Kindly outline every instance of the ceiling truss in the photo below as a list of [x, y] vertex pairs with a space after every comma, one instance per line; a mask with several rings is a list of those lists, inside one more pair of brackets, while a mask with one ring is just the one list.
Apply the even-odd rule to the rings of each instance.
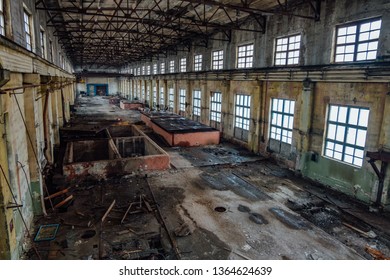
[[[156, 58], [176, 54], [180, 51], [189, 51], [193, 45], [207, 47], [210, 40], [231, 41], [233, 31], [264, 33], [266, 29], [266, 15], [273, 14], [298, 17], [315, 20], [319, 20], [320, 14], [320, 0], [290, 0], [236, 0], [230, 1], [224, 0], [106, 0], [36, 0], [36, 8], [48, 12], [48, 25], [55, 28], [54, 35], [58, 37], [65, 51], [75, 67], [87, 68], [92, 67], [117, 68], [132, 62]], [[310, 15], [298, 14], [292, 12], [297, 5], [306, 5], [310, 7]], [[214, 36], [219, 33], [223, 35]]]

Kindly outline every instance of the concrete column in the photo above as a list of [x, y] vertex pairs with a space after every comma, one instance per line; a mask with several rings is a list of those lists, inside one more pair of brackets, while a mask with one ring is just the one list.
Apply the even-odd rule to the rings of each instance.
[[51, 106], [53, 117], [53, 123], [52, 128], [54, 139], [54, 143], [52, 144], [58, 144], [59, 142], [59, 128], [61, 125], [62, 121], [62, 117], [61, 113], [63, 113], [59, 110], [60, 106], [61, 100], [60, 94], [61, 95], [59, 90], [54, 90], [51, 94], [52, 100], [51, 98], [52, 104], [52, 108]]
[[149, 82], [149, 98], [148, 96], [147, 101], [150, 108], [151, 102], [152, 101], [150, 101], [152, 97], [153, 84], [153, 80], [152, 78]]
[[146, 80], [143, 81], [144, 91], [144, 96], [143, 100], [144, 104], [145, 102], [147, 98], [146, 99], [147, 93], [146, 95], [147, 91], [147, 87], [148, 81]]
[[192, 118], [192, 107], [193, 83], [189, 80], [187, 80], [186, 83], [187, 83], [186, 88], [187, 88], [186, 99], [186, 105], [185, 116], [188, 118]]
[[70, 121], [70, 105], [71, 91], [72, 87], [71, 85], [67, 85], [63, 90], [63, 94], [65, 109], [64, 107], [65, 113], [64, 115], [65, 117], [64, 123], [65, 121], [66, 123]]
[[130, 82], [129, 86], [130, 88], [130, 92], [131, 90], [130, 95], [130, 100], [133, 100], [134, 98], [134, 79], [131, 79]]
[[162, 86], [164, 91], [164, 99], [165, 105], [164, 103], [164, 108], [160, 108], [163, 109], [166, 107], [169, 107], [169, 96], [168, 91], [167, 80], [163, 80]]
[[173, 81], [174, 95], [174, 107], [173, 112], [177, 114], [179, 113], [179, 100], [178, 102], [179, 98], [179, 88], [177, 80], [175, 80]]
[[209, 124], [209, 101], [208, 97], [211, 95], [208, 92], [208, 87], [207, 80], [203, 80], [202, 82], [201, 80], [201, 115], [200, 122], [204, 124]]
[[133, 85], [132, 87], [133, 83], [133, 80], [129, 78], [128, 83], [128, 99], [131, 100], [132, 100], [133, 96]]
[[220, 130], [224, 136], [232, 137], [234, 134], [234, 97], [235, 97], [234, 93], [231, 89], [231, 81], [224, 81], [224, 86], [222, 92], [222, 114]]
[[137, 92], [138, 100], [141, 100], [142, 98], [142, 81], [141, 79], [137, 81]]
[[[19, 257], [22, 250], [22, 246], [25, 236], [25, 228], [22, 219], [23, 218], [29, 228], [33, 219], [33, 212], [32, 199], [30, 193], [30, 179], [28, 145], [27, 132], [24, 123], [26, 119], [25, 110], [24, 94], [27, 93], [23, 90], [17, 90], [13, 94], [1, 96], [4, 107], [0, 109], [3, 113], [1, 115], [3, 126], [1, 137], [5, 144], [6, 152], [0, 154], [2, 168], [5, 174], [0, 172], [1, 181], [4, 201], [2, 202], [8, 227], [9, 244], [10, 258], [14, 259]], [[23, 74], [11, 74], [11, 78], [6, 87], [19, 87], [23, 85]], [[16, 204], [24, 204], [21, 210], [22, 216], [11, 209], [6, 209], [6, 207], [15, 202], [10, 193], [10, 187], [16, 199]], [[5, 177], [8, 177], [6, 181]]]
[[[27, 88], [23, 94], [24, 100], [24, 105], [25, 119], [27, 127], [26, 134], [27, 132], [28, 165], [30, 186], [30, 188], [32, 195], [32, 200], [33, 210], [35, 214], [42, 214], [43, 190], [43, 184], [41, 172], [41, 165], [39, 156], [40, 154], [40, 136], [42, 127], [40, 127], [40, 121], [41, 115], [38, 106], [39, 103], [34, 99], [42, 95], [37, 92], [41, 88]], [[23, 78], [24, 84], [40, 84], [40, 74], [24, 74]]]
[[303, 88], [300, 100], [300, 106], [301, 108], [299, 117], [299, 126], [298, 128], [300, 137], [298, 137], [297, 146], [298, 154], [296, 163], [296, 167], [298, 170], [302, 170], [304, 166], [305, 161], [303, 159], [304, 155], [309, 151], [310, 139], [310, 133], [312, 116], [313, 110], [314, 94], [315, 84], [308, 79], [303, 82]]
[[[381, 127], [381, 132], [379, 144], [381, 148], [382, 148], [386, 151], [390, 151], [390, 89], [389, 87], [389, 92], [386, 94], [384, 108], [383, 115], [383, 119]], [[390, 83], [389, 86], [390, 88]]]
[[155, 105], [151, 107], [155, 108], [156, 105], [159, 104], [160, 88], [160, 80], [156, 80], [156, 104], [153, 104], [154, 96], [150, 99], [152, 99], [152, 105]]
[[11, 209], [6, 209], [6, 204], [10, 201], [12, 201], [10, 190], [9, 192], [7, 181], [9, 182], [8, 163], [8, 158], [6, 140], [6, 138], [2, 136], [6, 135], [6, 130], [5, 126], [8, 115], [3, 108], [4, 101], [2, 102], [6, 95], [0, 95], [0, 165], [5, 174], [0, 171], [0, 237], [0, 259], [11, 259], [11, 253], [10, 242], [11, 236], [14, 231], [13, 226], [11, 228], [11, 223], [13, 223], [13, 213]]
[[[46, 159], [49, 163], [53, 163], [53, 152], [52, 145], [54, 145], [53, 123], [52, 106], [52, 97], [54, 93], [47, 85], [42, 87], [42, 93], [44, 96], [40, 99], [41, 105], [43, 112], [43, 116], [42, 121], [43, 119], [44, 133], [44, 151]], [[43, 80], [43, 83], [47, 83], [50, 77], [45, 77], [45, 80]]]
[[[387, 152], [390, 152], [390, 83], [389, 86], [389, 90], [387, 94], [386, 94], [384, 107], [383, 114], [383, 118], [381, 126], [381, 132], [379, 142], [379, 148], [383, 148], [382, 149]], [[382, 201], [385, 206], [386, 207], [390, 207], [390, 164], [388, 164], [386, 171], [386, 176], [384, 182], [384, 187], [383, 192]], [[377, 189], [378, 188], [374, 188], [376, 193]]]
[[252, 134], [251, 143], [252, 151], [257, 152], [259, 152], [259, 145], [261, 137], [261, 116], [263, 96], [262, 97], [263, 91], [263, 86], [264, 82], [262, 81], [258, 81], [258, 86], [256, 91], [252, 97], [253, 98], [252, 103], [252, 110], [251, 114], [254, 121], [251, 136]]

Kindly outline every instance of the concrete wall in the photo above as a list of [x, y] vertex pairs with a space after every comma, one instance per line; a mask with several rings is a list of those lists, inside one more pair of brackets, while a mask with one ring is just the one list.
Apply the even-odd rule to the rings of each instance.
[[[130, 71], [147, 64], [166, 62], [167, 67], [171, 59], [175, 59], [176, 71], [180, 58], [187, 56], [188, 73], [142, 76], [136, 76], [130, 80], [130, 99], [140, 95], [138, 85], [145, 83], [152, 86], [163, 84], [166, 88], [166, 95], [169, 88], [174, 88], [175, 96], [174, 112], [178, 113], [179, 101], [179, 91], [182, 87], [187, 91], [185, 116], [192, 118], [192, 93], [194, 89], [200, 89], [202, 93], [200, 122], [212, 126], [210, 119], [210, 96], [217, 91], [222, 93], [222, 122], [218, 128], [224, 137], [258, 153], [276, 158], [279, 162], [307, 177], [345, 193], [367, 204], [372, 204], [375, 200], [378, 182], [376, 175], [366, 158], [362, 167], [352, 166], [323, 156], [323, 147], [326, 124], [327, 109], [330, 104], [346, 105], [366, 107], [370, 109], [370, 116], [365, 151], [376, 151], [382, 148], [390, 152], [390, 134], [389, 130], [390, 119], [388, 67], [390, 42], [390, 3], [384, 0], [368, 1], [330, 1], [321, 1], [321, 13], [319, 21], [291, 16], [268, 15], [265, 33], [233, 31], [229, 42], [223, 34], [216, 34], [213, 40], [209, 40], [208, 47], [193, 47], [189, 52], [151, 62], [139, 62], [128, 66], [126, 70]], [[377, 57], [376, 61], [339, 65], [333, 63], [334, 38], [337, 25], [379, 16], [383, 19]], [[270, 103], [272, 98], [282, 98], [294, 100], [295, 106], [292, 144], [281, 145], [276, 149], [276, 144], [269, 139]], [[275, 38], [300, 33], [302, 38], [299, 65], [292, 67], [273, 67]], [[234, 136], [235, 94], [246, 94], [251, 96], [251, 117], [248, 141], [239, 140]], [[249, 42], [255, 44], [254, 68], [243, 70], [235, 69], [237, 46]], [[210, 71], [211, 57], [212, 50], [225, 50], [224, 71]], [[381, 206], [390, 209], [390, 193], [389, 189], [390, 171], [388, 166]], [[203, 54], [203, 67], [201, 72], [191, 72], [194, 54]], [[294, 14], [314, 16], [308, 4], [295, 8]], [[252, 26], [256, 23], [248, 23], [248, 27]]]
[[[58, 57], [64, 54], [51, 27], [46, 26], [47, 16], [44, 12], [35, 9], [35, 1], [31, 0], [21, 1], [5, 0], [6, 37], [0, 37], [0, 70], [2, 75], [0, 91], [0, 154], [0, 259], [18, 259], [28, 247], [26, 230], [34, 231], [31, 227], [34, 216], [47, 213], [41, 201], [46, 194], [43, 190], [45, 189], [44, 168], [53, 164], [54, 159], [53, 155], [54, 147], [59, 144], [59, 128], [70, 119], [70, 110], [69, 106], [74, 104], [74, 94], [73, 77], [69, 72], [71, 68], [67, 60], [62, 66]], [[32, 51], [26, 50], [23, 22], [23, 11], [25, 7], [32, 15], [33, 45]], [[39, 38], [41, 27], [45, 32], [46, 52], [42, 55]], [[53, 43], [53, 61], [49, 61], [48, 49], [50, 39]], [[16, 208], [6, 208], [15, 203], [23, 206]]]
[[[46, 82], [47, 77], [36, 74], [23, 74], [11, 71], [9, 81], [0, 89], [8, 92], [0, 95], [0, 114], [1, 118], [0, 127], [3, 136], [0, 140], [1, 151], [0, 156], [1, 171], [0, 176], [1, 204], [5, 206], [0, 210], [1, 220], [5, 222], [1, 224], [0, 259], [18, 259], [27, 247], [26, 238], [26, 229], [31, 231], [32, 221], [35, 215], [45, 214], [45, 210], [42, 204], [42, 197], [46, 195], [43, 190], [45, 186], [43, 169], [47, 166], [53, 164], [53, 154], [54, 146], [59, 144], [59, 127], [63, 125], [65, 120], [69, 121], [70, 114], [69, 109], [70, 102], [74, 97], [71, 84], [61, 89], [47, 88], [39, 85]], [[20, 213], [14, 208], [4, 208], [10, 206], [12, 202], [23, 206], [19, 208]], [[37, 86], [23, 89], [10, 90], [14, 88], [20, 88], [32, 84]]]
[[118, 78], [108, 77], [88, 77], [83, 79], [83, 82], [81, 82], [77, 83], [77, 93], [80, 93], [80, 91], [84, 91], [87, 92], [87, 85], [90, 84], [107, 84], [108, 86], [108, 94], [111, 95], [115, 95], [119, 93], [121, 91], [120, 86], [120, 81]]
[[[44, 11], [35, 9], [35, 0], [13, 1], [15, 0], [4, 0], [5, 6], [6, 30], [6, 37], [17, 44], [24, 48], [26, 47], [26, 40], [25, 38], [23, 13], [25, 9], [31, 16], [32, 20], [32, 50], [31, 52], [36, 54], [40, 57], [47, 60], [62, 68], [66, 69], [66, 71], [72, 71], [73, 69], [70, 62], [67, 58], [58, 41], [57, 37], [53, 36], [54, 28], [47, 26], [48, 15]], [[41, 28], [45, 33], [45, 53], [43, 54], [41, 50], [40, 37], [40, 32]], [[49, 43], [51, 40], [53, 47], [53, 60], [49, 56]], [[61, 61], [62, 57], [64, 62]]]

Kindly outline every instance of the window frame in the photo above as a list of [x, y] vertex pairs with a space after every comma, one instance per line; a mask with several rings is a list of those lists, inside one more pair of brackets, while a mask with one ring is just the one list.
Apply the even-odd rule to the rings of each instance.
[[152, 87], [152, 98], [153, 102], [152, 104], [154, 108], [157, 104], [157, 87], [156, 85]]
[[164, 87], [162, 87], [164, 86], [160, 87], [160, 99], [159, 101], [160, 109], [163, 107], [165, 107], [165, 102], [164, 91]]
[[210, 121], [213, 121], [217, 123], [221, 123], [222, 119], [222, 93], [218, 91], [216, 91], [211, 93], [210, 102]]
[[187, 59], [188, 58], [184, 57], [180, 59], [180, 72], [182, 73], [187, 72]]
[[175, 105], [174, 107], [175, 104], [174, 99], [175, 95], [174, 92], [174, 88], [170, 88], [168, 89], [169, 101], [169, 110], [172, 111], [175, 109]]
[[[350, 165], [356, 168], [361, 168], [363, 165], [365, 157], [365, 151], [367, 139], [368, 131], [368, 127], [370, 114], [370, 110], [368, 107], [364, 107], [347, 105], [329, 104], [328, 109], [326, 121], [325, 125], [326, 125], [323, 148], [323, 156], [330, 159], [346, 164]], [[359, 124], [361, 113], [363, 110], [367, 111], [366, 127]], [[350, 122], [351, 110], [358, 110], [357, 121], [356, 119], [357, 124], [351, 124]], [[349, 129], [356, 129], [354, 144], [349, 143], [348, 140]], [[340, 108], [346, 108], [345, 122], [338, 121], [339, 118]], [[357, 144], [359, 131], [364, 132], [364, 145], [360, 146]], [[332, 107], [337, 107], [337, 114], [336, 121], [330, 120]], [[339, 126], [343, 126], [344, 130], [342, 140], [339, 140], [337, 134]], [[329, 138], [330, 128], [329, 130], [330, 125], [336, 126], [334, 138]], [[346, 153], [347, 148], [353, 149], [353, 155]], [[334, 148], [329, 148], [328, 143], [333, 141]], [[361, 156], [356, 156], [355, 150], [360, 150]], [[345, 160], [346, 156], [352, 157], [352, 162]], [[341, 146], [341, 151], [336, 151], [336, 145]], [[336, 157], [335, 158], [335, 153], [341, 154], [341, 159]], [[355, 157], [360, 161], [361, 165], [355, 163]], [[334, 155], [327, 154], [327, 150], [332, 151]]]
[[[250, 129], [251, 117], [251, 95], [247, 94], [239, 93], [240, 94], [235, 94], [235, 98], [234, 131], [235, 138], [242, 140], [247, 141], [248, 136], [247, 133]], [[239, 133], [239, 136], [236, 135]]]
[[153, 66], [153, 75], [159, 74], [158, 73], [158, 67], [157, 63], [154, 63]]
[[224, 65], [224, 50], [222, 49], [220, 50], [218, 50], [212, 51], [212, 70], [222, 70]]
[[[302, 35], [300, 34], [291, 34], [293, 35], [283, 36], [284, 37], [275, 38], [275, 44], [274, 65], [277, 66], [282, 66], [299, 65], [300, 63], [301, 55], [301, 51]], [[282, 61], [284, 58], [285, 62], [286, 63], [278, 63], [278, 61]], [[278, 57], [279, 53], [280, 55], [285, 54], [285, 57]], [[299, 42], [295, 41], [298, 36], [299, 38]], [[293, 61], [292, 63], [288, 63], [291, 58]], [[283, 43], [283, 40], [287, 40], [286, 44]], [[297, 51], [299, 55], [295, 56], [295, 54]], [[284, 51], [283, 46], [286, 46], [286, 49]], [[279, 46], [278, 42], [280, 41], [282, 42]], [[298, 48], [296, 48], [296, 44], [298, 44]], [[294, 58], [298, 60], [295, 62]], [[291, 48], [293, 44], [294, 46], [295, 47]], [[278, 50], [280, 46], [281, 50]], [[294, 40], [294, 42], [290, 41]], [[292, 54], [291, 56], [289, 55]]]
[[196, 54], [198, 55], [194, 55], [194, 71], [202, 71], [203, 54], [202, 56], [202, 54]]
[[146, 100], [145, 101], [149, 102], [150, 98], [150, 85], [148, 84], [146, 88]]
[[1, 36], [5, 36], [6, 34], [5, 20], [4, 11], [4, 0], [0, 0], [0, 34]]
[[[26, 49], [33, 52], [34, 45], [33, 42], [33, 31], [32, 33], [33, 28], [32, 15], [25, 6], [23, 9], [23, 13], [24, 35], [26, 45]], [[28, 26], [28, 30], [26, 30], [27, 28]], [[26, 21], [27, 19], [27, 23]]]
[[166, 68], [165, 70], [166, 66], [166, 63], [165, 62], [161, 62], [160, 65], [160, 74], [165, 74]]
[[200, 89], [194, 89], [193, 92], [193, 111], [192, 111], [194, 116], [196, 116], [200, 117], [201, 115], [201, 101], [202, 93]]
[[169, 73], [175, 73], [175, 60], [170, 60], [169, 63]]
[[[237, 57], [236, 68], [241, 69], [253, 68], [254, 62], [254, 43], [248, 43], [246, 44], [245, 44], [237, 46]], [[248, 50], [248, 47], [252, 48]], [[244, 51], [239, 49], [243, 49], [244, 47]], [[251, 51], [251, 54], [247, 54], [250, 53]], [[239, 55], [242, 54], [244, 55]]]
[[145, 100], [146, 94], [145, 90], [145, 86], [143, 82], [141, 84], [141, 100]]
[[[383, 22], [382, 17], [373, 17], [375, 18], [364, 19], [351, 22], [344, 24], [337, 25], [335, 28], [335, 40], [333, 52], [334, 52], [333, 59], [334, 63], [356, 63], [368, 61], [376, 61], [379, 48], [379, 41], [381, 33], [381, 30], [383, 26]], [[378, 31], [378, 36], [376, 39], [372, 39], [364, 40], [360, 41], [360, 37], [362, 33], [368, 33], [366, 32], [361, 32], [362, 25], [370, 23], [371, 24], [379, 20], [381, 21], [379, 29], [371, 30], [370, 28], [368, 31], [369, 34], [374, 31]], [[367, 59], [368, 51], [368, 44], [376, 42], [375, 57], [371, 59]], [[362, 60], [358, 59], [358, 54], [365, 51], [359, 51], [359, 45], [366, 44], [367, 42], [366, 59]], [[355, 39], [353, 42], [347, 42], [348, 39], [348, 28], [351, 28], [356, 27], [356, 33], [350, 33], [349, 36], [355, 35]], [[341, 29], [347, 28], [347, 32], [344, 36], [339, 34]], [[352, 53], [353, 57], [352, 60], [346, 60], [345, 56]], [[346, 43], [339, 43], [339, 38], [343, 37], [345, 36]], [[347, 51], [347, 46], [353, 46], [353, 53]], [[343, 60], [338, 62], [337, 56], [339, 55], [343, 55]], [[341, 48], [344, 47], [344, 52], [338, 54], [338, 48]]]
[[46, 49], [46, 34], [45, 30], [41, 27], [40, 28], [40, 36], [41, 52], [42, 58], [46, 59], [47, 58]]
[[181, 89], [183, 88], [179, 89], [179, 111], [185, 112], [186, 108], [186, 89]]
[[[292, 145], [293, 134], [296, 102], [295, 100], [282, 98], [271, 98], [270, 119], [270, 124], [269, 135], [270, 139], [284, 143], [290, 145]], [[281, 110], [278, 109], [279, 104], [276, 104], [276, 109], [274, 106], [276, 100], [276, 103], [282, 102]], [[278, 117], [280, 114], [280, 125], [278, 125]], [[276, 122], [274, 125], [273, 121], [275, 115]], [[288, 101], [288, 110], [287, 112], [286, 105]], [[280, 133], [276, 132], [280, 129]], [[285, 123], [287, 119], [287, 124]], [[276, 136], [279, 135], [279, 137]]]

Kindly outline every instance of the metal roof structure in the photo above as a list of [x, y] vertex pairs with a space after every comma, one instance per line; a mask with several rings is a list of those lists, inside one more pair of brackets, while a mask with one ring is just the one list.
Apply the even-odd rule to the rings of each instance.
[[[217, 40], [230, 41], [233, 30], [265, 33], [267, 15], [274, 14], [302, 17], [315, 20], [319, 20], [320, 10], [320, 0], [206, 0], [40, 0], [36, 0], [36, 6], [37, 10], [45, 10], [48, 14], [48, 25], [55, 27], [55, 33], [75, 67], [118, 68], [130, 63], [175, 54], [179, 51], [189, 50], [194, 43], [207, 47], [210, 40]], [[308, 15], [293, 14], [293, 8], [305, 5], [310, 11]], [[218, 32], [222, 36], [215, 36]]]

